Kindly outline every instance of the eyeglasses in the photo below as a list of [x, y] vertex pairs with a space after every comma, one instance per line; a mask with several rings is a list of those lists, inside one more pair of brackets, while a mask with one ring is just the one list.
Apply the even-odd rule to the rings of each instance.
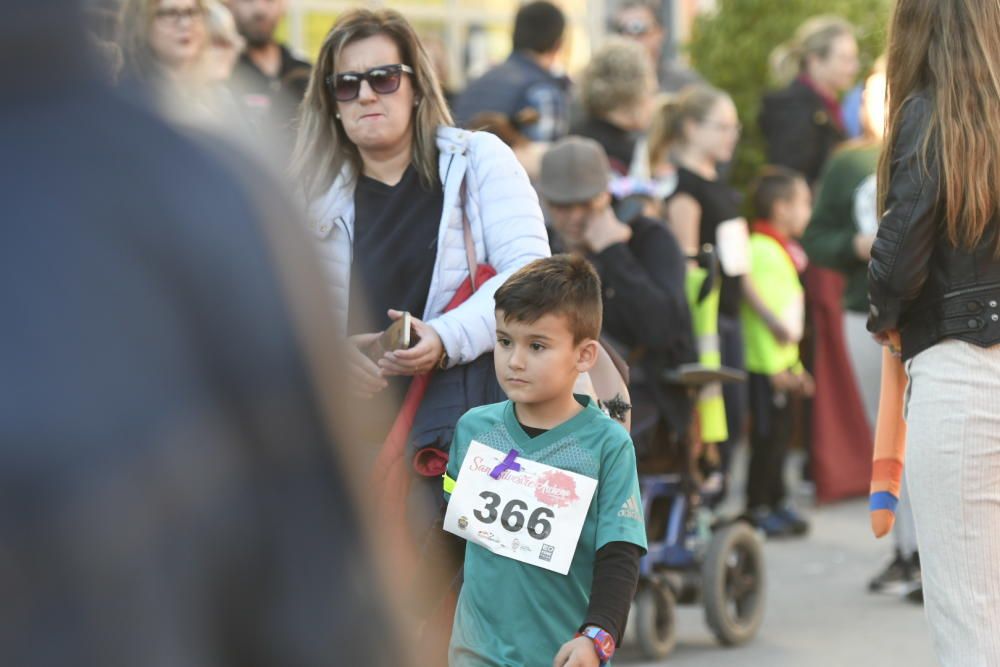
[[717, 131], [729, 134], [741, 134], [743, 130], [743, 126], [739, 123], [733, 124], [714, 122], [706, 122], [705, 125], [710, 128]]
[[175, 26], [180, 24], [185, 18], [193, 21], [199, 19], [203, 16], [203, 10], [198, 7], [191, 7], [184, 9], [177, 8], [159, 9], [153, 14], [156, 20], [163, 20]]
[[650, 23], [637, 19], [633, 19], [620, 22], [614, 25], [614, 29], [619, 35], [635, 37], [641, 37], [652, 31], [653, 27]]
[[362, 81], [367, 81], [374, 92], [381, 95], [392, 94], [399, 89], [403, 72], [413, 75], [415, 70], [406, 65], [398, 64], [377, 67], [370, 69], [365, 72], [347, 72], [326, 77], [325, 83], [336, 101], [344, 102], [353, 100], [359, 96]]

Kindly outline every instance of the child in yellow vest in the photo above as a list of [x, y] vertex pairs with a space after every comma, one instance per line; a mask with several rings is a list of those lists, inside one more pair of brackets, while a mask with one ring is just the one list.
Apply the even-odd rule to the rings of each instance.
[[811, 212], [811, 192], [804, 178], [794, 170], [778, 167], [766, 167], [755, 183], [754, 203], [757, 220], [752, 227], [750, 244], [751, 270], [744, 280], [744, 301], [741, 307], [746, 352], [751, 416], [750, 442], [751, 451], [747, 485], [747, 510], [754, 523], [769, 536], [804, 535], [809, 525], [787, 502], [783, 473], [785, 460], [792, 432], [791, 395], [812, 395], [813, 381], [800, 362], [799, 346], [804, 326], [804, 294], [800, 277], [807, 264], [805, 252], [797, 242], [808, 224]]

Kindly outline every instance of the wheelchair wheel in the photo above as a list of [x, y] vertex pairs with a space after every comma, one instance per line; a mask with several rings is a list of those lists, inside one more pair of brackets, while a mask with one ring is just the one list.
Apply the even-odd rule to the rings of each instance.
[[715, 533], [709, 546], [702, 569], [703, 600], [706, 614], [706, 622], [720, 643], [727, 645], [738, 645], [750, 640], [756, 635], [762, 622], [765, 608], [765, 572], [762, 547], [753, 529], [745, 522], [737, 522], [723, 528]]
[[646, 659], [662, 659], [672, 652], [677, 643], [675, 610], [676, 604], [674, 595], [669, 586], [650, 583], [639, 590], [635, 600], [635, 614], [636, 634], [640, 649]]

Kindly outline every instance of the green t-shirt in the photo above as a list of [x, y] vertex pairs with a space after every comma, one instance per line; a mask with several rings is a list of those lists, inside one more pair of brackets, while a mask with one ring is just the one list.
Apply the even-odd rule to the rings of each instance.
[[585, 408], [567, 422], [531, 439], [517, 421], [512, 401], [472, 409], [458, 421], [448, 464], [448, 478], [459, 480], [465, 454], [472, 439], [505, 454], [515, 448], [521, 457], [597, 479], [598, 484], [567, 576], [494, 554], [478, 545], [467, 543], [464, 581], [458, 603], [449, 654], [450, 667], [550, 667], [561, 645], [572, 638], [583, 621], [588, 607], [596, 552], [609, 542], [624, 541], [646, 548], [646, 535], [639, 490], [635, 452], [630, 436], [622, 426], [605, 415], [588, 397], [576, 396]]

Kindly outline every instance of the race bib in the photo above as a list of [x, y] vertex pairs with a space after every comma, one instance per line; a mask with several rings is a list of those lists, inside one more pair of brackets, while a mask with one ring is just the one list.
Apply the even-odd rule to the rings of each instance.
[[[504, 454], [473, 440], [462, 463], [456, 484], [451, 494], [443, 528], [498, 555], [563, 574], [568, 573], [597, 483], [595, 479], [544, 464]], [[497, 479], [490, 475], [499, 465], [502, 469]]]

